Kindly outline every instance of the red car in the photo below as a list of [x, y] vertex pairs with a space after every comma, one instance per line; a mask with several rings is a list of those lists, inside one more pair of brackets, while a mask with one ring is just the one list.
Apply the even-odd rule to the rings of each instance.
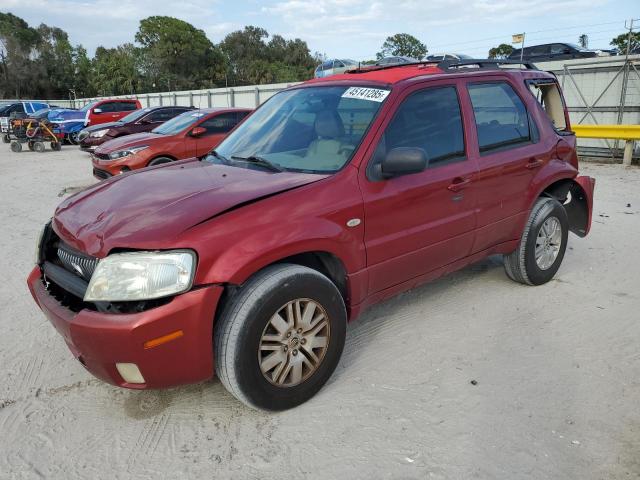
[[365, 69], [308, 82], [275, 94], [240, 125], [207, 157], [157, 167], [112, 178], [64, 200], [40, 237], [37, 262], [27, 281], [34, 298], [82, 364], [96, 377], [126, 388], [156, 388], [202, 381], [217, 374], [229, 392], [251, 407], [270, 410], [288, 409], [311, 398], [330, 377], [342, 353], [347, 323], [368, 306], [494, 254], [503, 254], [507, 276], [520, 284], [539, 285], [549, 281], [561, 267], [570, 231], [583, 238], [590, 230], [594, 179], [579, 175], [576, 142], [556, 77], [536, 69], [498, 68], [496, 62], [474, 60], [450, 64], [409, 64]]
[[119, 120], [90, 126], [80, 131], [78, 138], [81, 150], [91, 152], [100, 145], [115, 138], [136, 133], [149, 132], [163, 123], [187, 111], [194, 110], [194, 107], [172, 106], [160, 106], [136, 110], [130, 113]]
[[230, 108], [190, 110], [166, 122], [149, 132], [124, 136], [110, 140], [97, 147], [92, 155], [93, 173], [96, 178], [103, 179], [128, 171], [188, 158], [206, 155], [241, 121], [252, 111], [248, 109]]

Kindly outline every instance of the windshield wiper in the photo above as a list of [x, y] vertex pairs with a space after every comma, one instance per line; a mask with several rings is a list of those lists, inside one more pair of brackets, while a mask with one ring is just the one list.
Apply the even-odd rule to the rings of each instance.
[[282, 167], [264, 158], [259, 156], [252, 155], [247, 157], [235, 156], [231, 156], [231, 159], [238, 160], [262, 166], [272, 171], [277, 172], [281, 172], [286, 171]]
[[[229, 165], [229, 163], [230, 163], [228, 159], [219, 153], [214, 149], [215, 150], [210, 151], [209, 154], [222, 161], [224, 164]], [[206, 158], [206, 156], [202, 158]]]

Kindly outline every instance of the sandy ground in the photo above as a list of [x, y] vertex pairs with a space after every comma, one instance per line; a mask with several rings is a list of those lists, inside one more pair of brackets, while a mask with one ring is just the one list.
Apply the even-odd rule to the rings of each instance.
[[218, 381], [165, 391], [131, 391], [112, 387], [92, 378], [75, 359], [29, 296], [24, 280], [32, 266], [36, 234], [66, 191], [93, 183], [88, 156], [68, 146], [61, 152], [11, 154], [7, 145], [0, 145], [0, 218], [4, 281], [0, 286], [0, 479], [248, 478], [390, 479], [627, 479], [640, 477], [640, 295], [637, 288], [640, 269], [640, 169], [585, 164], [584, 171], [598, 178], [593, 232], [586, 240], [571, 236], [566, 258], [555, 280], [537, 289], [514, 284], [504, 275], [501, 258], [492, 258], [371, 309], [350, 326], [344, 356], [331, 381], [312, 401], [292, 411], [272, 415], [250, 410], [229, 395]]

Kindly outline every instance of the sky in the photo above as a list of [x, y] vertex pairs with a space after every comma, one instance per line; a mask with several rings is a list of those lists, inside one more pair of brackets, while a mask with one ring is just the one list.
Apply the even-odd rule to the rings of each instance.
[[486, 56], [488, 49], [501, 43], [510, 43], [512, 34], [526, 32], [526, 44], [548, 43], [556, 41], [577, 43], [578, 35], [585, 33], [590, 36], [589, 48], [607, 48], [611, 38], [624, 31], [625, 19], [636, 18], [640, 32], [640, 2], [636, 0], [363, 0], [274, 0], [268, 1], [244, 0], [181, 0], [168, 2], [148, 0], [0, 0], [0, 11], [12, 13], [24, 19], [33, 27], [41, 23], [62, 28], [68, 33], [73, 44], [82, 44], [92, 55], [97, 46], [114, 47], [125, 42], [133, 42], [140, 20], [152, 15], [165, 15], [180, 18], [203, 30], [213, 42], [219, 42], [228, 33], [248, 25], [262, 26], [271, 34], [279, 34], [287, 38], [301, 38], [307, 42], [312, 53], [319, 52], [331, 58], [350, 58], [357, 61], [373, 58], [387, 36], [397, 33], [410, 33], [426, 44], [430, 53], [444, 52], [463, 53], [478, 57]]

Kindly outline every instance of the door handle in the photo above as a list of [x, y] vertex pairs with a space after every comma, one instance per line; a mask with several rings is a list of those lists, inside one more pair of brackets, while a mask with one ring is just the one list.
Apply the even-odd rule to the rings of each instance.
[[456, 177], [452, 182], [447, 188], [449, 190], [453, 192], [458, 192], [462, 190], [467, 187], [471, 183], [471, 179], [469, 178]]
[[537, 159], [533, 158], [531, 160], [530, 158], [526, 165], [526, 168], [531, 169], [540, 168], [538, 167], [542, 166], [543, 162], [541, 159]]

